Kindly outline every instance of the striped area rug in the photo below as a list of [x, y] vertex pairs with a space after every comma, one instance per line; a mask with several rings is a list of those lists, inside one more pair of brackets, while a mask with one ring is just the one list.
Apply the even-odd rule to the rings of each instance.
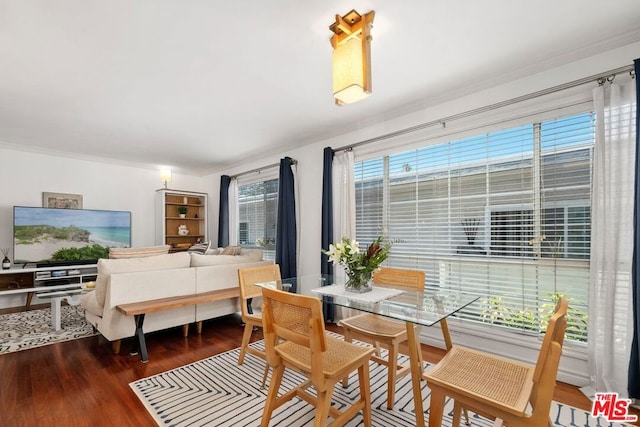
[[[179, 368], [133, 382], [130, 386], [160, 426], [213, 426], [220, 427], [259, 426], [268, 388], [259, 389], [264, 369], [264, 361], [250, 354], [246, 356], [242, 367], [237, 364], [239, 348]], [[371, 362], [372, 416], [374, 426], [415, 426], [415, 420], [410, 377], [406, 376], [398, 381], [396, 387], [396, 403], [392, 411], [386, 408], [386, 368]], [[274, 412], [270, 426], [290, 427], [312, 425], [314, 407], [299, 399], [295, 398]], [[571, 427], [608, 427], [613, 425], [594, 418], [585, 411], [555, 402], [550, 415], [556, 426]], [[334, 406], [343, 407], [359, 397], [356, 372], [351, 377], [349, 388], [344, 389], [338, 384], [333, 395]], [[301, 375], [287, 370], [281, 389], [290, 388], [301, 382]], [[492, 423], [471, 413], [471, 426], [490, 427]], [[425, 399], [424, 406], [428, 417], [430, 391], [423, 380], [422, 393]], [[442, 426], [451, 426], [451, 415], [452, 403], [448, 401]], [[362, 415], [356, 415], [347, 426], [362, 426]], [[262, 341], [251, 345], [262, 349]]]

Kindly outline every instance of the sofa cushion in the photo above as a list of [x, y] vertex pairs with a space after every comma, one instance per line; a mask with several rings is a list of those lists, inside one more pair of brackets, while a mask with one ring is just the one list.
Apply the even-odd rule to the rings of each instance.
[[219, 265], [241, 264], [244, 263], [260, 261], [262, 258], [262, 250], [258, 249], [253, 249], [249, 250], [243, 250], [240, 255], [218, 255], [212, 256], [193, 253], [191, 255], [191, 267], [197, 267]]
[[109, 248], [109, 259], [136, 258], [154, 256], [168, 253], [170, 249], [170, 245], [163, 245], [159, 246], [144, 247], [132, 248]]
[[189, 267], [191, 259], [188, 253], [177, 253], [142, 257], [138, 258], [108, 259], [99, 259], [97, 266], [97, 276], [95, 289], [96, 299], [98, 304], [103, 307], [105, 302], [107, 288], [108, 276], [112, 274], [142, 271], [161, 270], [184, 268]]

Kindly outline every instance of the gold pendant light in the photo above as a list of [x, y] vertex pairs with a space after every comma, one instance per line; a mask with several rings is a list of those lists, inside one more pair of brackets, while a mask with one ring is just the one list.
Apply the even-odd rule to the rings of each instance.
[[330, 40], [333, 50], [333, 94], [337, 105], [353, 103], [368, 97], [371, 93], [370, 45], [371, 39], [370, 31], [374, 17], [374, 11], [361, 15], [353, 9], [344, 16], [336, 15], [336, 20], [329, 28], [334, 34]]

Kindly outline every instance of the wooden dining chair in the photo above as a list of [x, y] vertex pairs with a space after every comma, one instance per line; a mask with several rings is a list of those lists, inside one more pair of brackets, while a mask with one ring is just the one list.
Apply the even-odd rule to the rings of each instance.
[[[566, 326], [567, 299], [561, 297], [558, 301], [545, 333], [536, 365], [531, 365], [454, 345], [439, 363], [423, 374], [431, 390], [429, 417], [429, 427], [440, 427], [442, 418], [445, 396], [454, 398], [454, 410], [453, 427], [459, 427], [461, 408], [466, 408], [482, 416], [497, 421], [493, 426], [499, 425], [537, 427], [554, 425], [549, 417]], [[532, 410], [527, 410], [530, 403]]]
[[[350, 342], [355, 338], [376, 345], [376, 353], [372, 356], [372, 360], [388, 367], [387, 382], [387, 408], [392, 410], [395, 399], [395, 384], [397, 379], [411, 372], [409, 365], [398, 365], [399, 345], [407, 340], [406, 323], [369, 313], [365, 313], [344, 319], [339, 322], [343, 329], [345, 341]], [[376, 286], [410, 287], [417, 289], [423, 289], [425, 281], [425, 275], [423, 271], [388, 268], [382, 268], [374, 272], [373, 281]], [[380, 347], [386, 348], [388, 352], [388, 358], [381, 358]], [[347, 378], [342, 382], [345, 387], [349, 384]]]
[[[282, 280], [278, 263], [263, 266], [238, 269], [238, 277], [240, 292], [240, 300], [242, 320], [245, 324], [238, 362], [239, 366], [243, 364], [246, 353], [250, 353], [263, 359], [266, 361], [266, 353], [249, 346], [249, 345], [254, 328], [262, 328], [262, 313], [254, 313], [252, 303], [254, 298], [261, 298], [262, 294], [261, 289], [254, 284], [256, 283]], [[262, 380], [263, 388], [268, 374], [269, 367], [267, 363]]]
[[[261, 423], [263, 427], [268, 426], [274, 410], [296, 396], [315, 406], [314, 427], [326, 426], [328, 416], [334, 419], [332, 426], [342, 426], [362, 410], [365, 427], [371, 426], [371, 403], [369, 379], [369, 361], [374, 349], [349, 343], [326, 334], [322, 311], [322, 302], [317, 298], [265, 288], [263, 288], [263, 324], [267, 357], [268, 362], [274, 369], [269, 388]], [[359, 377], [360, 397], [350, 406], [341, 411], [331, 405], [331, 399], [335, 385], [356, 369]], [[305, 375], [308, 379], [278, 397], [279, 390], [286, 367]], [[308, 387], [313, 387], [315, 393], [309, 393]]]

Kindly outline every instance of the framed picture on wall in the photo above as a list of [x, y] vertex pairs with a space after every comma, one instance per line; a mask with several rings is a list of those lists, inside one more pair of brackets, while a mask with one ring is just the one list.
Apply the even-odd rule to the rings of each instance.
[[49, 192], [43, 192], [43, 201], [42, 206], [49, 208], [72, 209], [83, 209], [83, 196], [76, 194], [55, 193]]

